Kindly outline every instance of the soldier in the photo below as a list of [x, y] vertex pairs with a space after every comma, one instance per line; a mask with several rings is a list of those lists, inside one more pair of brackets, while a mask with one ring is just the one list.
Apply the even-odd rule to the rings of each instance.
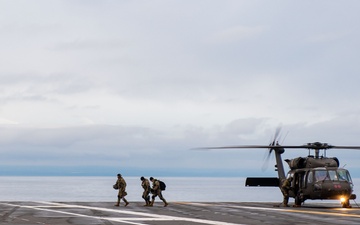
[[150, 206], [150, 184], [149, 180], [143, 177], [143, 176], [139, 179], [142, 181], [141, 185], [144, 190], [143, 195], [142, 193], [142, 197], [145, 201], [146, 203], [147, 204], [143, 206]]
[[126, 194], [127, 196], [126, 187], [126, 183], [124, 179], [121, 174], [117, 174], [117, 178], [118, 178], [115, 185], [114, 186], [115, 189], [118, 189], [118, 196], [117, 204], [114, 205], [116, 206], [120, 206], [120, 200], [122, 199], [125, 203], [125, 208], [129, 203], [125, 198]]
[[150, 206], [153, 206], [156, 196], [160, 196], [159, 197], [164, 203], [164, 207], [168, 206], [168, 204], [165, 199], [162, 195], [162, 191], [160, 187], [160, 182], [156, 179], [155, 179], [152, 177], [150, 177], [150, 180], [153, 184], [151, 191], [153, 195], [152, 196], [152, 200], [150, 204]]
[[289, 192], [291, 189], [291, 183], [293, 179], [294, 178], [290, 177], [284, 181], [281, 187], [281, 190], [283, 194], [283, 206], [288, 207], [289, 207], [288, 203], [289, 199]]

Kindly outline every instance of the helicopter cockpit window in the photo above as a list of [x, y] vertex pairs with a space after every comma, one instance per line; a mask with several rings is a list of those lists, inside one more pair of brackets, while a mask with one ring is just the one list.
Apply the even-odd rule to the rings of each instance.
[[345, 181], [352, 182], [349, 174], [347, 170], [338, 170], [338, 174], [340, 182], [341, 181]]
[[335, 170], [329, 170], [328, 173], [329, 171], [329, 176], [330, 180], [334, 180], [332, 181], [338, 180], [338, 178], [337, 174]]
[[[347, 181], [351, 183], [352, 183], [350, 175], [347, 170], [341, 169], [337, 170], [318, 170], [314, 171], [314, 177], [315, 182], [318, 181], [332, 180], [333, 181]], [[311, 179], [310, 174], [310, 172], [308, 178], [308, 183], [310, 183], [309, 179]]]
[[316, 170], [315, 173], [315, 181], [325, 181], [323, 180], [328, 179], [327, 175], [327, 171], [325, 170]]

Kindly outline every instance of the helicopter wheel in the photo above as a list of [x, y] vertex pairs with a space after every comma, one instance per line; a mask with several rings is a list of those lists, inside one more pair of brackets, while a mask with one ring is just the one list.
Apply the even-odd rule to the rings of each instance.
[[351, 208], [351, 206], [349, 200], [350, 199], [346, 200], [346, 201], [342, 203], [342, 207], [345, 208]]

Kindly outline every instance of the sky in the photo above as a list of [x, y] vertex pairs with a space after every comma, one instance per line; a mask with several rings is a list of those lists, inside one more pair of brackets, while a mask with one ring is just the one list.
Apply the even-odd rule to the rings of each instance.
[[[266, 163], [267, 151], [262, 149], [197, 151], [192, 149], [198, 147], [252, 144], [269, 144], [277, 127], [282, 126], [281, 144], [296, 145], [317, 141], [338, 145], [360, 145], [360, 85], [360, 26], [359, 1], [306, 1], [182, 0], [153, 1], [73, 0], [5, 0], [0, 3], [0, 175], [114, 175], [121, 172], [124, 176], [230, 176], [275, 175], [272, 158]], [[339, 157], [341, 167], [348, 168], [353, 175], [360, 177], [359, 151], [343, 150], [329, 150], [326, 155]], [[308, 155], [307, 150], [287, 150], [282, 157], [287, 158]], [[266, 170], [262, 168], [264, 164], [270, 164]]]

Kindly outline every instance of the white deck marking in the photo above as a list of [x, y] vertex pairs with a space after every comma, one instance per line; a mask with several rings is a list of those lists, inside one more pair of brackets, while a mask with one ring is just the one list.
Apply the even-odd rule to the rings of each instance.
[[[137, 221], [181, 221], [213, 225], [245, 225], [243, 224], [239, 224], [217, 221], [184, 217], [179, 217], [163, 215], [150, 213], [146, 213], [127, 210], [103, 208], [79, 205], [73, 205], [60, 203], [48, 202], [35, 202], [43, 205], [35, 206], [26, 205], [28, 206], [5, 203], [0, 203], [1, 204], [20, 207], [33, 209], [35, 210], [52, 212], [57, 213], [64, 214], [77, 217], [82, 217], [102, 220], [106, 220], [114, 222], [119, 222], [128, 224], [139, 225], [148, 225], [144, 223], [136, 222]], [[132, 215], [138, 217], [106, 217], [92, 216], [84, 214], [74, 213], [54, 209], [58, 207], [71, 209], [72, 208], [88, 209], [106, 212], [110, 212], [114, 213]]]
[[[252, 206], [243, 206], [235, 205], [221, 204], [217, 204], [215, 205], [218, 206], [223, 206], [231, 208], [235, 208], [248, 209], [264, 211], [277, 211], [295, 213], [310, 214], [327, 215], [343, 217], [351, 217], [360, 218], [360, 215], [356, 214], [348, 214], [336, 212], [329, 212], [313, 211], [305, 210], [297, 208], [298, 209], [284, 208], [271, 208]], [[196, 203], [190, 202], [188, 203], [181, 203], [184, 204], [194, 205], [205, 206], [214, 206], [215, 204], [203, 203]], [[344, 210], [352, 210], [350, 209], [341, 209]]]
[[45, 208], [46, 206], [39, 207], [35, 206], [27, 206], [11, 204], [4, 203], [0, 203], [1, 204], [3, 204], [11, 206], [15, 206], [24, 208], [28, 208], [41, 211], [53, 212], [56, 213], [64, 214], [76, 217], [82, 217], [95, 219], [112, 221], [115, 222], [119, 222], [136, 225], [147, 225], [142, 223], [137, 223], [129, 221], [122, 220], [122, 218], [110, 218], [95, 216], [91, 216], [83, 214], [67, 212], [58, 210], [47, 209]]

